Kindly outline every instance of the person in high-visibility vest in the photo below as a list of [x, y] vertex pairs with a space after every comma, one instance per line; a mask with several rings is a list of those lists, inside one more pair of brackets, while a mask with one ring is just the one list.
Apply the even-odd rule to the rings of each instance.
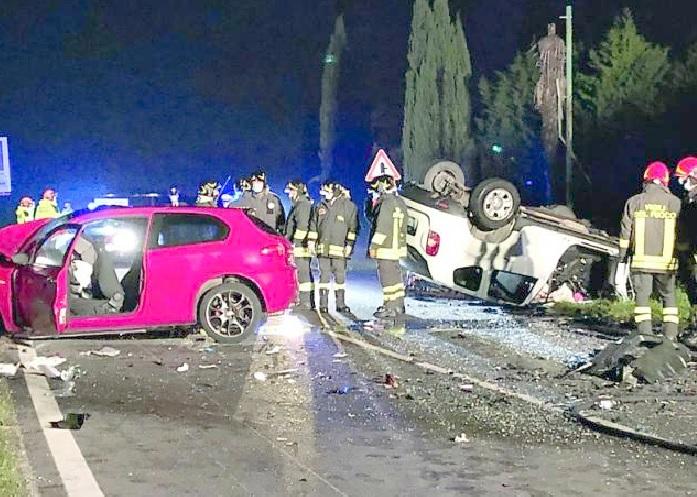
[[21, 199], [17, 207], [16, 212], [16, 216], [17, 224], [23, 224], [34, 220], [35, 206], [34, 202], [32, 198], [28, 196], [21, 197]]
[[385, 175], [374, 178], [370, 184], [371, 188], [378, 193], [379, 197], [373, 210], [373, 224], [370, 238], [369, 257], [376, 260], [380, 280], [383, 292], [383, 305], [378, 308], [374, 316], [381, 319], [391, 319], [399, 317], [405, 314], [405, 286], [399, 261], [407, 256], [406, 232], [407, 226], [407, 208], [405, 203], [397, 193], [396, 182], [392, 176]]
[[293, 251], [297, 270], [299, 297], [299, 310], [309, 310], [314, 308], [314, 282], [311, 267], [312, 254], [309, 246], [310, 240], [316, 240], [316, 232], [311, 232], [313, 209], [306, 185], [300, 180], [292, 180], [286, 186], [285, 191], [292, 203], [292, 206], [285, 224], [285, 237], [293, 243]]
[[617, 274], [627, 274], [625, 258], [631, 253], [631, 275], [635, 293], [634, 317], [639, 333], [650, 334], [652, 329], [650, 298], [655, 288], [663, 302], [663, 335], [672, 340], [677, 339], [679, 319], [675, 288], [677, 261], [675, 257], [677, 220], [681, 209], [681, 203], [679, 198], [669, 192], [668, 185], [670, 175], [667, 166], [661, 162], [652, 162], [646, 169], [643, 176], [643, 191], [627, 200], [621, 222], [620, 247], [620, 262]]
[[56, 218], [60, 215], [60, 211], [57, 200], [57, 194], [54, 188], [47, 188], [43, 193], [36, 209], [35, 219]]

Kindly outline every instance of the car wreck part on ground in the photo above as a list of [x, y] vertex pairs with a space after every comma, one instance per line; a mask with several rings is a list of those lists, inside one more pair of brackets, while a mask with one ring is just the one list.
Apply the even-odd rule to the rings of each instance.
[[19, 367], [19, 363], [0, 363], [0, 376], [13, 378], [16, 374]]
[[687, 368], [690, 357], [688, 349], [683, 345], [659, 336], [650, 335], [634, 334], [608, 346], [591, 359], [591, 366], [585, 369], [586, 373], [610, 379], [614, 381], [622, 381], [627, 380], [624, 376], [627, 372], [638, 380], [648, 383], [656, 383], [683, 373]]
[[92, 356], [90, 355], [101, 357], [115, 357], [121, 354], [120, 350], [107, 346], [105, 346], [98, 350], [94, 350], [84, 351], [79, 353], [80, 356]]
[[639, 431], [628, 426], [606, 420], [573, 406], [569, 409], [565, 409], [557, 405], [553, 405], [527, 394], [506, 388], [485, 380], [481, 380], [470, 376], [418, 360], [413, 356], [406, 356], [385, 348], [371, 344], [363, 340], [330, 331], [322, 331], [334, 339], [350, 343], [366, 350], [372, 351], [400, 361], [412, 364], [424, 370], [449, 376], [458, 380], [465, 381], [484, 389], [507, 397], [514, 398], [548, 411], [565, 416], [569, 416], [578, 422], [598, 432], [622, 438], [628, 438], [643, 443], [669, 449], [678, 452], [691, 455], [697, 455], [697, 446]]
[[23, 366], [28, 373], [40, 374], [45, 376], [48, 378], [60, 378], [61, 372], [56, 368], [67, 360], [57, 356], [45, 357], [47, 356], [38, 356], [23, 364]]
[[81, 428], [86, 420], [89, 419], [90, 415], [89, 413], [67, 413], [62, 420], [50, 422], [51, 428], [66, 429], [73, 430], [77, 430]]

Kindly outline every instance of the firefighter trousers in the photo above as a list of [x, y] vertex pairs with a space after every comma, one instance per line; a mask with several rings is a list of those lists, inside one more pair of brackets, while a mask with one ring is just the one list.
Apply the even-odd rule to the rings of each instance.
[[387, 309], [393, 309], [400, 313], [404, 313], [405, 287], [401, 267], [398, 260], [377, 259], [377, 263], [378, 273], [383, 292], [383, 306]]
[[345, 300], [345, 289], [346, 259], [340, 258], [318, 257], [320, 273], [320, 282], [318, 286], [320, 294], [320, 308], [328, 308], [328, 298], [332, 277], [334, 281], [333, 289], [334, 288], [337, 309], [343, 309], [346, 307]]
[[295, 259], [297, 270], [299, 297], [299, 304], [305, 307], [314, 307], [314, 280], [311, 268], [311, 258], [307, 257], [299, 257]]
[[634, 316], [638, 331], [644, 334], [651, 334], [652, 328], [650, 298], [655, 289], [663, 302], [662, 319], [664, 336], [670, 339], [677, 339], [679, 319], [675, 287], [675, 274], [669, 273], [658, 273], [636, 272], [631, 275], [635, 294], [635, 301]]

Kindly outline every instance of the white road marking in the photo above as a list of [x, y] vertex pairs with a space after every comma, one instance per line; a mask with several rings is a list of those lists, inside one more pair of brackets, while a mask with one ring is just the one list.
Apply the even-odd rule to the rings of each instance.
[[[70, 430], [50, 428], [50, 422], [61, 420], [63, 416], [44, 376], [32, 374], [24, 374], [25, 380], [41, 427], [63, 483], [68, 497], [105, 497], [97, 482]], [[26, 347], [19, 346], [19, 358], [23, 363], [36, 357], [36, 352], [31, 346]]]

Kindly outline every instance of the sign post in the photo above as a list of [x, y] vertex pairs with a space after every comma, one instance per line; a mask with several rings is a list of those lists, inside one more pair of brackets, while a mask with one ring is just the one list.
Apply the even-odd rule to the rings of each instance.
[[11, 171], [9, 159], [8, 145], [8, 141], [7, 137], [0, 137], [0, 195], [8, 195], [12, 193], [11, 180]]
[[377, 177], [386, 175], [393, 177], [396, 181], [400, 181], [402, 177], [394, 164], [383, 149], [379, 149], [365, 177], [365, 182], [370, 183]]

